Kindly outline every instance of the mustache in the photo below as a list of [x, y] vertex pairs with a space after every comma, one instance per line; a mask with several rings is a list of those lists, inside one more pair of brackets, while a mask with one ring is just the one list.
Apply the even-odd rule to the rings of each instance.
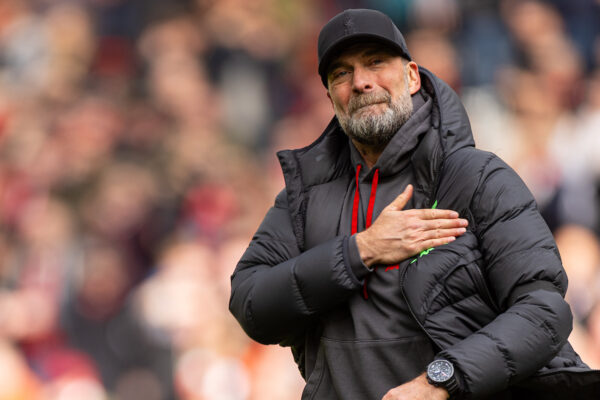
[[375, 93], [366, 93], [352, 97], [349, 101], [348, 106], [348, 113], [352, 114], [359, 109], [366, 106], [379, 103], [384, 103], [391, 104], [391, 95], [385, 91]]

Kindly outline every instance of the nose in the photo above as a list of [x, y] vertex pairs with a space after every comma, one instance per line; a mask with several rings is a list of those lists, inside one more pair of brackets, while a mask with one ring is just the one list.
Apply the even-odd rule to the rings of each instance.
[[359, 93], [367, 92], [374, 89], [373, 75], [372, 72], [364, 68], [359, 67], [355, 67], [352, 77], [352, 88], [354, 92]]

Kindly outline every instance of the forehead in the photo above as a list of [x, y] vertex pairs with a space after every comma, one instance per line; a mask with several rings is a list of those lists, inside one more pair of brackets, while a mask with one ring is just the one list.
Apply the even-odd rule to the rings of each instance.
[[365, 42], [357, 41], [359, 42], [352, 43], [342, 48], [332, 57], [332, 61], [328, 69], [331, 71], [334, 67], [345, 59], [353, 57], [369, 56], [375, 54], [382, 54], [394, 57], [402, 57], [399, 51], [385, 44], [377, 42]]

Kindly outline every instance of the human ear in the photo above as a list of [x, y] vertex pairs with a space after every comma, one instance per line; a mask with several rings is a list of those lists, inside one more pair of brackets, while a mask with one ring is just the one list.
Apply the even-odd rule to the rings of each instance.
[[418, 66], [415, 62], [411, 61], [407, 63], [406, 68], [407, 70], [409, 91], [411, 95], [415, 94], [421, 87], [421, 81]]
[[329, 90], [327, 92], [327, 96], [329, 100], [331, 105], [333, 106], [331, 107], [334, 107], [332, 98], [331, 97]]

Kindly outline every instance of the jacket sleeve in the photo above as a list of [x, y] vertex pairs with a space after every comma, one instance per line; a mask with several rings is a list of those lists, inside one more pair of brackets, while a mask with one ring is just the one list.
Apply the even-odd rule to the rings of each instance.
[[485, 264], [487, 279], [501, 312], [492, 322], [462, 341], [441, 352], [438, 356], [453, 361], [457, 367], [467, 397], [479, 397], [502, 390], [524, 378], [533, 374], [549, 362], [566, 342], [572, 326], [572, 315], [564, 297], [567, 287], [567, 279], [552, 234], [538, 211], [533, 197], [523, 182], [513, 170], [496, 156], [491, 154], [479, 172], [480, 178], [470, 208]]
[[270, 209], [235, 269], [231, 279], [230, 310], [250, 337], [263, 344], [289, 344], [318, 316], [343, 302], [360, 287], [361, 283], [346, 261], [348, 257], [348, 237], [340, 236], [303, 252], [299, 250], [293, 230], [285, 192], [280, 192], [274, 206]]

